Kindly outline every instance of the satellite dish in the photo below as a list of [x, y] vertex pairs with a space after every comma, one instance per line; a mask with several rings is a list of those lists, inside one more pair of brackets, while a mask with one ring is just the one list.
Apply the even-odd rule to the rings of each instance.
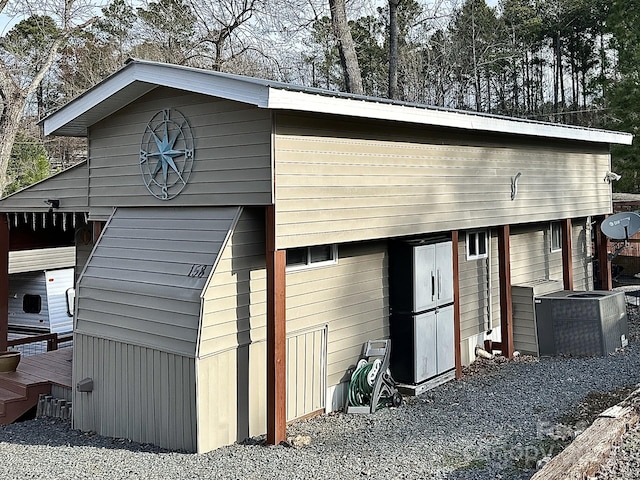
[[612, 215], [604, 220], [601, 225], [601, 231], [609, 238], [615, 240], [627, 240], [634, 235], [640, 230], [640, 215], [634, 212], [622, 212]]

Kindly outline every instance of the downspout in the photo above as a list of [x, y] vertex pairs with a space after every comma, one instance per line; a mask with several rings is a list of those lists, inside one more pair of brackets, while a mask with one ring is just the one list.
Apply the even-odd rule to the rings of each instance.
[[492, 286], [491, 263], [491, 249], [492, 245], [491, 236], [491, 231], [489, 228], [488, 235], [488, 242], [486, 262], [487, 278], [487, 286], [488, 302], [487, 315], [488, 315], [486, 336], [491, 335], [492, 331], [493, 306], [492, 301]]

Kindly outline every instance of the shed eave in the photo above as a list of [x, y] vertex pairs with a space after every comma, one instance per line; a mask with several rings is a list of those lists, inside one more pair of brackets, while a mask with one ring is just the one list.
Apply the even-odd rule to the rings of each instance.
[[373, 101], [369, 99], [334, 97], [304, 92], [270, 88], [268, 108], [276, 110], [287, 110], [331, 114], [373, 119], [394, 121], [425, 125], [495, 133], [499, 133], [613, 144], [632, 145], [633, 134], [605, 130], [549, 123], [492, 115], [483, 115], [475, 112], [441, 109]]
[[236, 76], [215, 74], [216, 72], [157, 63], [133, 61], [103, 81], [42, 120], [45, 135], [78, 136], [87, 136], [87, 131], [90, 126], [114, 113], [157, 87], [167, 87], [241, 102], [263, 107], [268, 103], [268, 88], [259, 82], [241, 81]]
[[557, 124], [407, 103], [298, 86], [254, 78], [156, 62], [134, 60], [128, 62], [123, 68], [46, 118], [42, 121], [45, 135], [86, 136], [90, 126], [114, 113], [157, 87], [166, 87], [244, 103], [263, 108], [348, 116], [356, 118], [386, 120], [423, 125], [454, 128], [464, 130], [582, 141], [596, 143], [631, 145], [633, 134]]

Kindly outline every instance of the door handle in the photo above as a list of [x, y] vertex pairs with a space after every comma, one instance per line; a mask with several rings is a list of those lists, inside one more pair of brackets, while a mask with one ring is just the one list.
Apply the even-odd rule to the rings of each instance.
[[436, 300], [435, 299], [435, 276], [433, 270], [431, 273], [431, 285], [432, 301]]
[[439, 300], [441, 297], [441, 287], [442, 289], [441, 282], [441, 273], [439, 269], [437, 270], [438, 278], [438, 294], [437, 296]]

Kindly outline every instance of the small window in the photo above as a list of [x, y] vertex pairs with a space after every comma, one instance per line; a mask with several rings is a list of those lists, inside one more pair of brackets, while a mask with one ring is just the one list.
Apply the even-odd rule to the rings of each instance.
[[486, 258], [488, 253], [488, 243], [487, 245], [488, 236], [486, 231], [475, 231], [473, 232], [468, 232], [466, 240], [467, 250], [467, 260], [471, 260], [475, 259]]
[[552, 222], [550, 227], [551, 235], [551, 252], [556, 252], [562, 250], [562, 233], [561, 222]]
[[75, 289], [73, 288], [69, 288], [68, 290], [67, 288], [65, 295], [66, 295], [67, 313], [68, 317], [73, 317], [73, 313], [75, 308]]
[[286, 252], [286, 264], [288, 270], [328, 265], [337, 263], [337, 245], [323, 245], [321, 246], [305, 247], [288, 249]]
[[41, 311], [42, 301], [40, 295], [25, 294], [23, 297], [23, 309], [24, 313], [35, 314], [39, 314]]

